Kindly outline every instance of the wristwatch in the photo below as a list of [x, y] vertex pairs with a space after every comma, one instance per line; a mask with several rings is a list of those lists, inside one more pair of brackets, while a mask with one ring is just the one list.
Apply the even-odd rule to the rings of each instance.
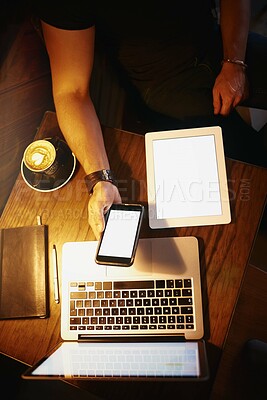
[[85, 176], [85, 181], [89, 194], [92, 194], [94, 186], [98, 183], [98, 182], [103, 181], [109, 182], [118, 187], [117, 181], [112, 171], [107, 169], [103, 169], [103, 170], [96, 171]]

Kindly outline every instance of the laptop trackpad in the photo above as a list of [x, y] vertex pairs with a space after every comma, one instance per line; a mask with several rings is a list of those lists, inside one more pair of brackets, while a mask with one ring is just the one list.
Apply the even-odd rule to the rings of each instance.
[[134, 276], [156, 278], [157, 275], [163, 275], [184, 274], [187, 268], [187, 258], [190, 258], [190, 254], [194, 254], [193, 248], [192, 244], [197, 245], [193, 239], [182, 240], [178, 238], [155, 238], [151, 239], [140, 239], [138, 245], [134, 264], [130, 267], [115, 267], [113, 266], [107, 267], [107, 277], [116, 277], [121, 278]]

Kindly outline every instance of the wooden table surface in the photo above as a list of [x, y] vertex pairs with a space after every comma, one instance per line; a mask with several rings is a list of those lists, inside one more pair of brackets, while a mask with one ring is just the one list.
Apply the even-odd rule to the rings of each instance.
[[[119, 187], [123, 202], [142, 202], [146, 210], [141, 237], [186, 236], [193, 235], [199, 239], [205, 326], [205, 335], [211, 372], [211, 383], [214, 378], [242, 281], [259, 224], [265, 203], [267, 190], [267, 170], [259, 167], [227, 159], [226, 163], [231, 206], [232, 222], [227, 225], [152, 230], [148, 227], [144, 136], [109, 128], [103, 128], [104, 138], [112, 169], [116, 172], [119, 182]], [[0, 321], [0, 352], [6, 354], [31, 365], [43, 356], [60, 341], [60, 304], [55, 303], [53, 297], [53, 281], [51, 257], [52, 244], [57, 244], [59, 267], [61, 266], [61, 249], [64, 242], [73, 241], [96, 240], [88, 224], [87, 213], [88, 196], [84, 180], [84, 170], [78, 165], [72, 179], [61, 189], [48, 193], [37, 192], [28, 187], [19, 174], [0, 220], [0, 227], [11, 227], [36, 224], [36, 215], [41, 215], [43, 224], [48, 224], [49, 248], [50, 310], [50, 317], [46, 319], [10, 320]], [[52, 135], [61, 135], [54, 112], [46, 112], [37, 133], [36, 138], [50, 137]]]

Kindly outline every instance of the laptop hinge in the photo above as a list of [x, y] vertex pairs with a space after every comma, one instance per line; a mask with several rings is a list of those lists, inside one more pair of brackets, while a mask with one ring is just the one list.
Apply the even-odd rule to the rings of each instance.
[[163, 335], [149, 336], [151, 335], [143, 336], [133, 335], [123, 336], [101, 335], [95, 336], [97, 335], [91, 335], [81, 334], [79, 335], [78, 336], [78, 341], [103, 342], [165, 342], [163, 341], [172, 342], [178, 342], [185, 341], [185, 337], [182, 335]]

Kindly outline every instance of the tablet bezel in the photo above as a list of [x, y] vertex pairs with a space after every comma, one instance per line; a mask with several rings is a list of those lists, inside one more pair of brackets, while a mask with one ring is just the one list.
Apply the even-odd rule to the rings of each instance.
[[[213, 126], [209, 127], [186, 129], [151, 132], [146, 132], [145, 137], [146, 165], [147, 173], [147, 186], [148, 206], [149, 226], [153, 229], [173, 227], [201, 226], [223, 224], [227, 224], [231, 222], [231, 216], [229, 198], [225, 160], [221, 126]], [[156, 189], [155, 178], [154, 152], [153, 147], [154, 141], [169, 139], [195, 137], [199, 137], [200, 136], [214, 136], [215, 152], [217, 167], [221, 205], [221, 215], [188, 216], [184, 217], [178, 216], [173, 218], [157, 219]], [[173, 170], [169, 172], [173, 174]]]

